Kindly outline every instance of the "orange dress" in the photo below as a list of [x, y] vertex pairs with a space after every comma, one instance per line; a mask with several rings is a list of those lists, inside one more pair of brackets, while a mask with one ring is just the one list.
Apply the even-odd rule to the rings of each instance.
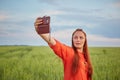
[[79, 63], [80, 67], [79, 70], [76, 75], [72, 75], [71, 72], [71, 67], [74, 54], [74, 52], [73, 48], [65, 45], [56, 40], [56, 44], [51, 46], [52, 45], [49, 45], [53, 50], [56, 55], [57, 55], [62, 59], [64, 67], [64, 80], [88, 80], [87, 75], [88, 70], [87, 69], [87, 64], [85, 60], [84, 55], [83, 53], [79, 53], [80, 58]]

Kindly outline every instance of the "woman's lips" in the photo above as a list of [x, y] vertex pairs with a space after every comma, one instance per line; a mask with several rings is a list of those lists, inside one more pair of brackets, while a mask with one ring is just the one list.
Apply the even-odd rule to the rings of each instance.
[[74, 43], [77, 45], [81, 45], [81, 43]]

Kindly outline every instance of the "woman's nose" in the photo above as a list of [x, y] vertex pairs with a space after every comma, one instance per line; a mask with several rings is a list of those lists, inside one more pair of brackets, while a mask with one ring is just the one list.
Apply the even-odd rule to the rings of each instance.
[[80, 41], [80, 38], [77, 38], [77, 41]]

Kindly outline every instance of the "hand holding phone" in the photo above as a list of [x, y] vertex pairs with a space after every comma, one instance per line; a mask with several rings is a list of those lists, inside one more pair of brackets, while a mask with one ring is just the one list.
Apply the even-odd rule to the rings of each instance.
[[35, 24], [34, 24], [36, 28], [37, 33], [40, 34], [50, 33], [50, 16], [45, 16], [37, 18]]

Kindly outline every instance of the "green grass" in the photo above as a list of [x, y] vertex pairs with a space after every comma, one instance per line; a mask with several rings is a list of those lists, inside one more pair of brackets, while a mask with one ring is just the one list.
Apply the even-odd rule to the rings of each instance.
[[[53, 52], [49, 47], [43, 46], [42, 47], [38, 46], [0, 46], [0, 80], [63, 80], [63, 67], [62, 62]], [[89, 49], [91, 54], [92, 64], [93, 62], [94, 71], [93, 80], [120, 80], [120, 48], [118, 47], [112, 47], [114, 48], [106, 47], [90, 47]]]
[[93, 76], [94, 80], [120, 80], [120, 76], [119, 78], [120, 74], [120, 48], [108, 48], [102, 47], [104, 48], [90, 48], [91, 56], [94, 68], [94, 78]]

